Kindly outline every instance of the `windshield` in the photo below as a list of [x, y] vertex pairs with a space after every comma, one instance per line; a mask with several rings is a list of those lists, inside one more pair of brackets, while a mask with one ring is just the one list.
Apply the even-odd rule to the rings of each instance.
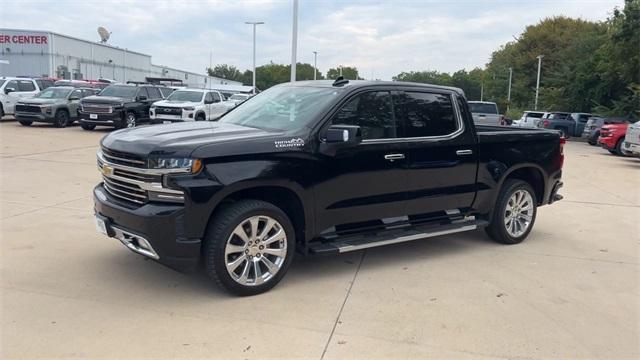
[[247, 95], [235, 94], [228, 99], [235, 100], [245, 100], [249, 97]]
[[127, 98], [131, 98], [135, 97], [137, 91], [137, 87], [131, 86], [109, 86], [101, 91], [97, 96], [107, 96]]
[[36, 98], [51, 99], [59, 99], [66, 98], [68, 94], [72, 91], [72, 89], [60, 88], [47, 88], [35, 96]]
[[224, 116], [219, 121], [256, 128], [275, 130], [293, 130], [302, 128], [314, 120], [319, 113], [332, 101], [339, 95], [342, 89], [332, 88], [283, 86], [271, 88], [255, 96], [251, 100], [236, 108]]
[[498, 114], [497, 106], [495, 104], [483, 103], [469, 103], [470, 108], [472, 113], [496, 114]]
[[203, 94], [202, 92], [190, 91], [183, 91], [177, 90], [179, 91], [175, 91], [166, 99], [169, 101], [180, 101], [195, 102], [199, 102], [202, 100]]

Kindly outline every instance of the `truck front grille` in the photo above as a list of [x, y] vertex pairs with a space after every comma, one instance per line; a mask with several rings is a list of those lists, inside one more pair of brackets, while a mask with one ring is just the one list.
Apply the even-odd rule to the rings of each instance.
[[82, 104], [82, 109], [84, 112], [93, 113], [112, 113], [113, 111], [113, 107], [108, 105], [98, 104], [93, 104], [85, 103], [87, 104]]
[[184, 202], [184, 195], [183, 191], [164, 187], [163, 182], [163, 177], [167, 170], [159, 169], [148, 169], [146, 166], [146, 160], [133, 154], [118, 152], [109, 149], [103, 148], [97, 153], [97, 165], [102, 174], [104, 189], [116, 199], [130, 203], [136, 206], [141, 206], [151, 201], [179, 203]]
[[167, 115], [177, 115], [181, 116], [182, 114], [182, 108], [164, 107], [156, 107], [156, 116]]
[[142, 190], [139, 186], [125, 181], [118, 180], [114, 178], [107, 176], [103, 175], [103, 182], [105, 190], [115, 197], [138, 204], [143, 204], [148, 201], [148, 197], [146, 191]]
[[37, 113], [41, 113], [41, 108], [38, 106], [33, 105], [29, 105], [17, 104], [15, 107], [15, 111], [18, 112]]
[[146, 167], [146, 161], [141, 157], [135, 155], [119, 152], [113, 151], [102, 147], [102, 154], [105, 160], [111, 163], [133, 167], [140, 168]]

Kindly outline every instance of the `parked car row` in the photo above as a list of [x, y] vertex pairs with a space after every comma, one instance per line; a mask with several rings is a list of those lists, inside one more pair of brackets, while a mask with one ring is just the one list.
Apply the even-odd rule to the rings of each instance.
[[[87, 81], [63, 80], [43, 91], [34, 91], [15, 98], [16, 104], [11, 109], [22, 126], [29, 126], [34, 122], [52, 123], [55, 127], [64, 127], [77, 120], [83, 129], [92, 130], [97, 126], [107, 126], [117, 128], [133, 127], [141, 123], [166, 123], [170, 122], [215, 120], [251, 96], [243, 94], [235, 94], [228, 100], [217, 90], [179, 88], [143, 83], [113, 84], [101, 89], [99, 84], [107, 84], [102, 81], [91, 82]], [[16, 79], [18, 85], [23, 81], [31, 81], [31, 79]], [[14, 93], [11, 89], [8, 93]]]

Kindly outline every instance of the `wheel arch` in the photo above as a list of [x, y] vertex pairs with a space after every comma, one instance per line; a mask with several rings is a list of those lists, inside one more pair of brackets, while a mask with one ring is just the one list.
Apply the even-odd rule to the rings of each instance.
[[541, 167], [535, 164], [520, 164], [522, 165], [515, 166], [505, 171], [498, 184], [495, 198], [502, 190], [505, 181], [509, 179], [518, 179], [527, 182], [534, 190], [538, 206], [543, 205], [546, 192], [547, 179], [545, 173]]
[[223, 194], [216, 203], [215, 207], [211, 209], [208, 222], [222, 209], [227, 205], [240, 200], [248, 199], [261, 200], [270, 203], [279, 208], [288, 216], [294, 227], [296, 234], [296, 240], [299, 245], [306, 249], [307, 236], [312, 233], [312, 223], [309, 209], [304, 207], [303, 197], [300, 191], [289, 186], [277, 183], [253, 185], [248, 184], [244, 185], [236, 186]]

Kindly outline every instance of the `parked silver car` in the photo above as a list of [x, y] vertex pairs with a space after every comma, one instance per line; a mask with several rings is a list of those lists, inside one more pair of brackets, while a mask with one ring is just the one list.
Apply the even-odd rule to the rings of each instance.
[[494, 125], [492, 126], [504, 125], [502, 115], [499, 114], [497, 105], [495, 102], [473, 101], [468, 102], [475, 125]]
[[40, 122], [51, 123], [56, 127], [65, 127], [75, 121], [78, 116], [78, 109], [81, 98], [98, 93], [101, 90], [90, 88], [77, 88], [70, 86], [53, 86], [42, 91], [33, 97], [18, 101], [15, 107], [15, 116], [21, 125], [25, 126], [29, 126], [34, 122]]

